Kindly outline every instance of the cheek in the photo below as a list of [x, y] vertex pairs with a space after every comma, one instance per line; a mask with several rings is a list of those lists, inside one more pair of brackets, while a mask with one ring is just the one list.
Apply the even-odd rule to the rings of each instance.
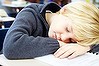
[[56, 29], [51, 29], [50, 27], [48, 34], [49, 37], [53, 38], [57, 39], [55, 38], [60, 38], [60, 34], [59, 34], [57, 29], [55, 30]]
[[67, 35], [61, 34], [61, 41], [65, 42], [66, 43], [70, 42], [70, 37], [69, 37], [67, 33]]
[[48, 36], [52, 38], [54, 37], [54, 34], [52, 29], [50, 28], [48, 32]]

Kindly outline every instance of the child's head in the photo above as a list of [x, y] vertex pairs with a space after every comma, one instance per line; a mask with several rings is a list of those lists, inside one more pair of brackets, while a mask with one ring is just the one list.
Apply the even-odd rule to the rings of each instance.
[[77, 41], [78, 39], [77, 43], [85, 46], [95, 44], [99, 44], [99, 9], [92, 4], [91, 3], [81, 2], [74, 2], [76, 3], [71, 3], [66, 5], [60, 10], [60, 14], [61, 14], [67, 17], [71, 20], [72, 20], [72, 22], [73, 32], [76, 37]]

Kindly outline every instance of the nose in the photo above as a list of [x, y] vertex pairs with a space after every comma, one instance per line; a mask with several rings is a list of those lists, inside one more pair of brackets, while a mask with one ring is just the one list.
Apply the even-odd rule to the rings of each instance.
[[61, 34], [61, 41], [65, 42], [66, 43], [76, 43], [77, 41], [77, 39], [75, 39], [74, 34], [70, 33], [66, 33], [68, 34]]

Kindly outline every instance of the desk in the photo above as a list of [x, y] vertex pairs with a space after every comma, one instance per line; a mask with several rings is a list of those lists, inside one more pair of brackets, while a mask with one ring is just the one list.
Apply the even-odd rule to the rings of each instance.
[[31, 59], [19, 60], [9, 60], [5, 58], [3, 54], [1, 55], [0, 56], [0, 65], [7, 66], [52, 66], [48, 64], [35, 59]]
[[16, 19], [12, 17], [0, 17], [0, 24], [2, 28], [6, 28], [4, 26], [4, 22], [13, 21]]
[[13, 17], [17, 17], [15, 16], [27, 5], [29, 4], [26, 3], [22, 4], [21, 2], [17, 2], [16, 0], [16, 3], [6, 4], [2, 4], [2, 5], [9, 16]]
[[7, 4], [5, 4], [1, 5], [8, 9], [12, 9], [13, 11], [18, 12], [22, 10], [25, 6], [26, 5], [19, 5]]
[[14, 21], [15, 18], [11, 17], [2, 17], [1, 19], [0, 17], [0, 22], [5, 22], [10, 21]]
[[11, 4], [3, 4], [1, 5], [7, 8], [10, 8], [18, 12], [25, 7], [28, 3], [25, 1], [20, 2], [22, 1], [12, 1]]

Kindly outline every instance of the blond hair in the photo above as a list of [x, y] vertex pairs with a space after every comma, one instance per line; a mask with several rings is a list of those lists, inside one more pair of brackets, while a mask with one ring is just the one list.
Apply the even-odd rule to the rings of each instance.
[[99, 9], [94, 5], [90, 3], [80, 1], [80, 2], [71, 3], [66, 5], [60, 10], [60, 14], [61, 14], [67, 17], [72, 20], [72, 22], [73, 32], [77, 40], [78, 40], [77, 43], [82, 45], [87, 46], [95, 44], [99, 44]]

